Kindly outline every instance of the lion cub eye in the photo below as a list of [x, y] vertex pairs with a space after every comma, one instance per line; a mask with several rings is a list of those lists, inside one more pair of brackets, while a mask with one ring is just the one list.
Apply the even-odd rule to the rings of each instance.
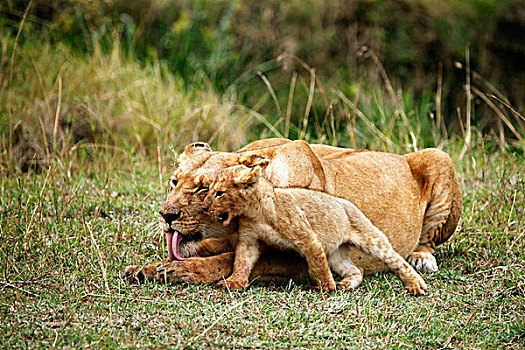
[[224, 195], [226, 193], [223, 191], [218, 191], [215, 193], [215, 197], [218, 198]]

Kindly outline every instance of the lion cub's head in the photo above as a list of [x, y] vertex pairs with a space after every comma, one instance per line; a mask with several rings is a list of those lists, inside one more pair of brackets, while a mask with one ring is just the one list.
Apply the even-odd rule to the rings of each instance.
[[262, 169], [270, 162], [267, 160], [262, 160], [259, 165], [252, 168], [241, 165], [233, 166], [223, 170], [218, 174], [217, 179], [213, 182], [203, 203], [203, 208], [208, 211], [216, 220], [226, 226], [230, 223], [232, 219], [253, 209], [258, 203], [258, 198], [259, 184], [262, 177]]
[[171, 176], [169, 192], [165, 201], [161, 207], [160, 213], [164, 221], [170, 229], [178, 231], [183, 235], [190, 235], [199, 233], [209, 237], [224, 236], [220, 234], [216, 235], [212, 233], [203, 231], [214, 231], [210, 216], [202, 208], [203, 201], [207, 194], [210, 186], [220, 172], [232, 166], [241, 164], [251, 167], [268, 163], [267, 159], [251, 154], [228, 153], [222, 152], [212, 152], [210, 147], [206, 143], [198, 142], [187, 146], [185, 150], [179, 158], [180, 165]]
[[187, 146], [179, 158], [179, 166], [174, 172], [170, 179], [170, 188], [166, 200], [162, 205], [160, 211], [164, 224], [164, 230], [167, 236], [168, 246], [170, 252], [170, 258], [176, 259], [181, 256], [186, 257], [194, 255], [201, 239], [205, 238], [229, 236], [237, 230], [236, 220], [230, 225], [221, 225], [213, 221], [211, 216], [203, 210], [203, 201], [211, 184], [216, 178], [218, 173], [222, 170], [235, 165], [242, 164], [249, 166], [256, 166], [260, 161], [260, 157], [249, 151], [238, 153], [213, 152], [207, 144], [202, 142], [197, 142]]

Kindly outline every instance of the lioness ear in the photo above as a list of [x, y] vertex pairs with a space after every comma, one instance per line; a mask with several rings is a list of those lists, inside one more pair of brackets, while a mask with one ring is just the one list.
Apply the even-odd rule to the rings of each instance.
[[183, 154], [185, 154], [190, 158], [198, 154], [205, 152], [212, 152], [212, 150], [210, 146], [206, 143], [202, 142], [195, 142], [186, 146], [184, 151]]
[[239, 171], [239, 172], [234, 179], [234, 183], [239, 184], [250, 184], [256, 182], [259, 177], [263, 169], [259, 166], [257, 166], [253, 168], [247, 168], [243, 167], [243, 169]]
[[264, 168], [268, 165], [270, 161], [267, 159], [261, 156], [255, 155], [251, 154], [253, 155], [244, 155], [239, 159], [239, 163], [248, 167], [252, 168], [258, 166]]
[[205, 177], [205, 176], [201, 174], [202, 175], [200, 175], [196, 177], [195, 177], [194, 181], [194, 185], [196, 186], [200, 185], [203, 181]]
[[186, 146], [183, 153], [179, 156], [178, 161], [180, 165], [182, 165], [186, 163], [192, 158], [199, 154], [201, 154], [207, 152], [212, 152], [212, 150], [210, 146], [206, 143], [202, 142], [196, 142], [190, 144]]

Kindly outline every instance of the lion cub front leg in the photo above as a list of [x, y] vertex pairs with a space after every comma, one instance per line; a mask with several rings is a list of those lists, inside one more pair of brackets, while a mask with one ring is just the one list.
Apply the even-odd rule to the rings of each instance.
[[220, 281], [218, 285], [225, 288], [236, 289], [248, 287], [249, 282], [249, 277], [252, 270], [261, 253], [260, 250], [260, 244], [257, 239], [257, 238], [250, 234], [242, 234], [240, 232], [235, 252], [235, 258], [233, 271], [232, 275], [225, 280]]
[[309, 274], [313, 281], [317, 282], [320, 288], [326, 291], [334, 291], [337, 287], [332, 275], [326, 254], [320, 242], [316, 238], [312, 241], [308, 242], [303, 242], [303, 244], [297, 244], [300, 251], [305, 257], [307, 261]]

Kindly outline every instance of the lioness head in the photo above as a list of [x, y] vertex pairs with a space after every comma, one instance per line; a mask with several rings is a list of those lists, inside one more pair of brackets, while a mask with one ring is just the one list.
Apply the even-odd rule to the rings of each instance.
[[239, 156], [234, 154], [228, 153], [213, 152], [206, 143], [200, 142], [188, 145], [179, 158], [179, 166], [174, 172], [170, 179], [169, 192], [165, 201], [161, 207], [160, 213], [164, 222], [164, 230], [166, 234], [169, 254], [169, 258], [181, 260], [194, 255], [199, 242], [204, 237], [221, 237], [231, 233], [237, 227], [232, 227], [227, 230], [223, 227], [213, 222], [208, 214], [202, 210], [202, 203], [208, 191], [209, 186], [215, 178], [217, 171], [238, 162]]
[[214, 152], [205, 142], [198, 142], [188, 145], [178, 160], [179, 166], [174, 172], [170, 179], [170, 188], [165, 202], [161, 207], [160, 213], [164, 222], [164, 229], [167, 236], [169, 255], [170, 259], [181, 259], [194, 255], [201, 238], [224, 237], [236, 231], [236, 220], [232, 220], [230, 225], [225, 227], [213, 221], [209, 214], [202, 209], [202, 203], [210, 185], [216, 177], [219, 171], [235, 165], [243, 164], [249, 167], [255, 167], [260, 161], [260, 153], [271, 154], [284, 143], [289, 143], [289, 140], [277, 139], [257, 141], [234, 153]]
[[213, 182], [203, 203], [203, 208], [208, 211], [214, 219], [225, 226], [228, 226], [233, 219], [245, 212], [258, 203], [256, 183], [260, 180], [263, 168], [270, 162], [265, 159], [260, 159], [257, 166], [253, 167], [249, 167], [242, 165], [233, 166], [223, 170], [218, 174], [217, 179]]

